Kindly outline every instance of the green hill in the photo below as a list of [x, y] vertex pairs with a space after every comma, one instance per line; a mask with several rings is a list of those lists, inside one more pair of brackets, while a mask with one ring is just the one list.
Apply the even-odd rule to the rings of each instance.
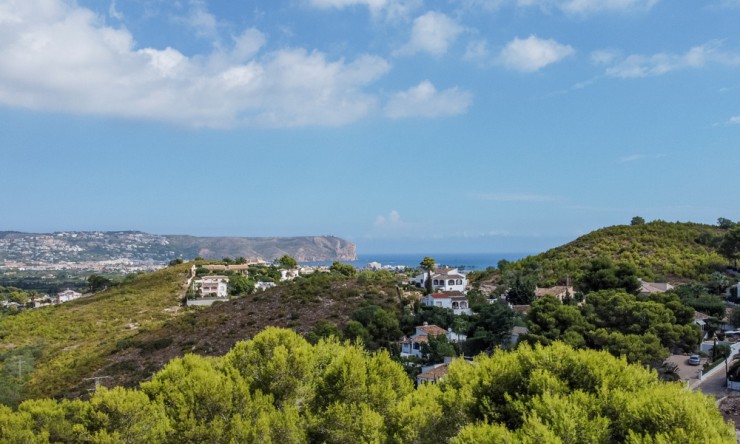
[[84, 377], [90, 376], [115, 349], [118, 341], [136, 334], [141, 330], [157, 329], [180, 312], [179, 302], [183, 295], [189, 265], [179, 265], [148, 274], [139, 275], [132, 280], [112, 289], [84, 298], [59, 305], [25, 311], [19, 314], [0, 317], [0, 362], [5, 367], [0, 374], [0, 401], [12, 404], [20, 398], [52, 396], [77, 383]]
[[636, 266], [641, 277], [645, 279], [680, 281], [700, 278], [711, 272], [713, 268], [726, 264], [726, 260], [717, 253], [717, 246], [723, 235], [724, 231], [715, 226], [692, 223], [655, 221], [646, 224], [636, 225], [621, 225], [603, 228], [582, 236], [571, 242], [535, 256], [531, 256], [517, 262], [517, 266], [525, 268], [539, 268], [544, 282], [550, 284], [561, 282], [567, 277], [574, 278], [578, 276], [585, 265], [595, 258], [605, 257], [617, 262], [626, 262]]
[[[134, 386], [160, 369], [173, 358], [189, 353], [214, 356], [224, 355], [238, 341], [249, 338], [268, 326], [286, 327], [305, 334], [320, 320], [327, 320], [341, 327], [362, 304], [379, 305], [396, 313], [399, 306], [399, 293], [394, 278], [348, 278], [336, 274], [320, 273], [231, 301], [222, 302], [205, 309], [190, 309], [179, 306], [190, 264], [183, 264], [145, 275], [108, 291], [57, 306], [32, 310], [0, 318], [0, 362], [6, 367], [0, 373], [0, 402], [12, 405], [23, 399], [53, 396], [75, 397], [86, 393], [93, 385], [92, 377], [103, 376], [105, 386], [121, 385]], [[20, 360], [21, 378], [17, 370]]]

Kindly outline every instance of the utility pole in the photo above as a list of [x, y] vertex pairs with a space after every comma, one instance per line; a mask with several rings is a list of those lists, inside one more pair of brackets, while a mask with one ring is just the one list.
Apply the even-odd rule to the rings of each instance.
[[19, 380], [22, 378], [23, 372], [23, 366], [25, 363], [25, 361], [23, 357], [17, 354], [16, 358], [18, 366], [18, 374], [17, 376]]
[[108, 376], [99, 376], [95, 377], [86, 378], [83, 380], [93, 380], [94, 382], [94, 387], [93, 389], [89, 389], [89, 391], [93, 392], [97, 391], [97, 390], [101, 384], [100, 380], [107, 379], [112, 379], [112, 377]]

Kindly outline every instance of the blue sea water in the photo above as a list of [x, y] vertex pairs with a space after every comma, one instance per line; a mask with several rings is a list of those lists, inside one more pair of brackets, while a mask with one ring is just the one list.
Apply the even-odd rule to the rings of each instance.
[[[442, 253], [438, 254], [422, 253], [418, 254], [406, 253], [399, 254], [381, 253], [359, 254], [356, 261], [341, 261], [361, 269], [371, 262], [377, 262], [383, 265], [402, 266], [406, 266], [410, 268], [417, 268], [425, 255], [435, 259], [436, 263], [441, 266], [455, 267], [466, 271], [483, 270], [489, 267], [495, 267], [500, 260], [504, 259], [510, 261], [514, 261], [525, 257], [533, 253]], [[301, 264], [308, 265], [330, 265], [332, 262], [310, 262]]]

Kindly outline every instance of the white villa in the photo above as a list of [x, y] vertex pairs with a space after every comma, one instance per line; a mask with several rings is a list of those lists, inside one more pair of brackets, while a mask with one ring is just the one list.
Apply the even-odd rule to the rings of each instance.
[[228, 285], [229, 279], [227, 276], [215, 275], [210, 276], [204, 276], [200, 279], [194, 281], [195, 291], [199, 293], [201, 297], [220, 298], [226, 298], [228, 294]]
[[273, 287], [277, 286], [277, 284], [273, 282], [265, 282], [259, 281], [261, 282], [256, 282], [255, 286], [255, 290], [263, 291]]
[[[455, 291], [464, 293], [466, 291], [467, 279], [465, 275], [460, 272], [457, 268], [442, 268], [434, 271], [431, 276], [432, 282], [432, 288], [436, 291], [450, 292]], [[428, 276], [426, 272], [424, 272], [413, 279], [414, 283], [419, 286], [424, 287]]]
[[471, 315], [472, 311], [469, 307], [467, 297], [462, 292], [456, 291], [444, 293], [433, 293], [426, 296], [422, 299], [422, 304], [429, 306], [432, 306], [451, 309], [455, 315], [460, 315], [462, 314]]
[[68, 288], [64, 291], [57, 293], [57, 301], [58, 303], [62, 303], [77, 299], [83, 296], [82, 295], [82, 294], [78, 292], [72, 290]]
[[409, 357], [411, 356], [422, 357], [422, 348], [421, 344], [429, 342], [429, 336], [445, 336], [450, 343], [466, 341], [466, 335], [454, 332], [450, 329], [446, 330], [436, 325], [430, 325], [426, 322], [421, 326], [417, 326], [415, 334], [408, 338], [404, 338], [401, 343], [401, 357]]

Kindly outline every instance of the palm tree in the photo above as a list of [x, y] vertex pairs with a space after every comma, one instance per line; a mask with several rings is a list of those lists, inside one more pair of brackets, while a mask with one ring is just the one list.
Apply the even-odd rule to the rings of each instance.
[[432, 293], [432, 284], [431, 275], [432, 271], [436, 269], [436, 263], [434, 259], [427, 256], [426, 255], [420, 264], [421, 268], [427, 272], [427, 277], [425, 286], [428, 293]]

